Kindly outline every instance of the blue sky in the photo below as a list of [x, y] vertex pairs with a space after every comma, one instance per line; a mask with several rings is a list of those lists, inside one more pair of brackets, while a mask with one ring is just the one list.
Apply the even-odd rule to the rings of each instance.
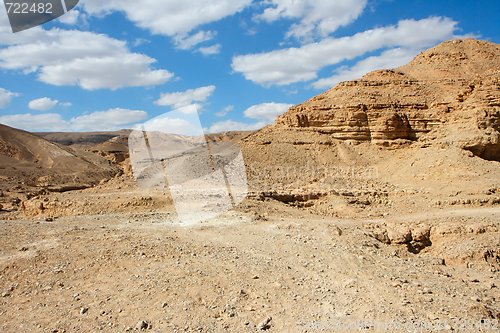
[[186, 0], [180, 1], [160, 0], [81, 0], [76, 9], [59, 19], [39, 27], [15, 34], [11, 32], [5, 11], [0, 8], [0, 123], [33, 131], [97, 131], [127, 128], [173, 110], [191, 105], [197, 105], [203, 126], [208, 131], [256, 129], [272, 122], [291, 105], [300, 103], [344, 80], [357, 78], [374, 69], [396, 67], [406, 63], [421, 51], [448, 39], [471, 36], [499, 43], [500, 2], [492, 0], [475, 1], [375, 0]]

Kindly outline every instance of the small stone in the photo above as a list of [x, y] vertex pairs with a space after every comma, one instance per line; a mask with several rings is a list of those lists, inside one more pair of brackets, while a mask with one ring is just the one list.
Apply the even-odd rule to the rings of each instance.
[[262, 331], [267, 330], [271, 327], [270, 322], [272, 321], [272, 317], [268, 317], [257, 325], [257, 329]]
[[165, 302], [164, 301], [161, 305], [162, 308], [164, 308], [168, 306], [169, 305]]
[[54, 220], [54, 218], [50, 217], [45, 218], [45, 221], [48, 222], [53, 222]]
[[377, 240], [381, 242], [386, 244], [390, 244], [391, 242], [391, 241], [388, 236], [387, 230], [381, 230], [383, 231], [378, 231], [373, 234], [373, 237]]
[[259, 277], [260, 276], [257, 275], [253, 276], [253, 279], [259, 279]]
[[136, 325], [136, 329], [139, 330], [147, 330], [149, 327], [149, 323], [143, 320], [140, 320]]
[[29, 250], [30, 249], [26, 246], [24, 246], [20, 248], [21, 253], [22, 252], [25, 252]]
[[88, 307], [82, 307], [80, 310], [80, 314], [83, 315], [87, 313], [89, 309]]
[[333, 226], [332, 229], [333, 234], [337, 236], [342, 236], [343, 232], [342, 229], [337, 226]]

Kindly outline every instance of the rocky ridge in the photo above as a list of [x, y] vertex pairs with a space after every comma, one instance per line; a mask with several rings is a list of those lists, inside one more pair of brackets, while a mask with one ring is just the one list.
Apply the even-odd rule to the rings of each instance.
[[469, 150], [482, 158], [500, 161], [500, 45], [490, 42], [468, 39], [445, 42], [420, 54], [407, 65], [396, 69], [374, 71], [357, 80], [340, 83], [335, 87], [299, 105], [293, 107], [276, 121], [276, 130], [311, 131], [328, 134], [331, 138], [359, 142], [367, 141], [387, 145], [398, 143], [410, 143], [415, 141], [434, 142], [456, 145]]

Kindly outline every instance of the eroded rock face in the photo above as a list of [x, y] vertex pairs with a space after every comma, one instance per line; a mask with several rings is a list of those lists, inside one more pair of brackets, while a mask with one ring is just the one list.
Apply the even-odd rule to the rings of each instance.
[[379, 70], [368, 74], [359, 80], [343, 82], [328, 91], [292, 108], [277, 120], [276, 127], [300, 131], [316, 131], [328, 134], [333, 138], [343, 140], [366, 141], [386, 144], [396, 140], [401, 141], [430, 141], [457, 145], [471, 151], [475, 154], [490, 160], [500, 160], [499, 118], [500, 110], [500, 45], [493, 43], [469, 39], [445, 42], [419, 55], [410, 64], [394, 70]]

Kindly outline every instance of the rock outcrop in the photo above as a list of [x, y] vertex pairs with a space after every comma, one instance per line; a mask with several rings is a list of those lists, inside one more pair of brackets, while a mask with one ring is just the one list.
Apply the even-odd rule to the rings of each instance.
[[500, 161], [500, 45], [488, 42], [469, 39], [448, 41], [422, 53], [407, 65], [396, 69], [374, 71], [357, 80], [344, 82], [298, 106], [293, 107], [277, 120], [275, 127], [290, 130], [319, 132], [340, 140], [367, 141], [384, 145], [417, 141], [430, 141], [437, 143], [457, 145], [485, 159]]

